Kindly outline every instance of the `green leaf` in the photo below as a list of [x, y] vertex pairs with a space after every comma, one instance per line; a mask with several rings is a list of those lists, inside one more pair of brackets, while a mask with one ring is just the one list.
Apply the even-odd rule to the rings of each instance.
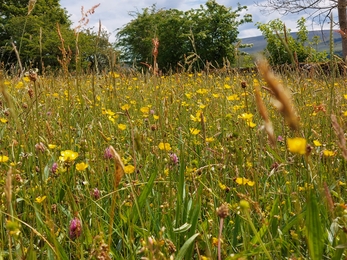
[[200, 235], [201, 234], [197, 233], [195, 234], [188, 239], [183, 245], [179, 251], [176, 257], [176, 260], [179, 260], [184, 259], [185, 256], [187, 251], [194, 242], [196, 237]]
[[[140, 209], [144, 208], [146, 200], [152, 189], [157, 175], [157, 171], [153, 171], [147, 183], [138, 198], [137, 203], [138, 209]], [[133, 210], [134, 215], [133, 218], [133, 223], [137, 223], [136, 222], [139, 216], [139, 214], [141, 214], [142, 213], [137, 210]]]
[[188, 231], [191, 226], [191, 224], [187, 223], [186, 223], [181, 226], [177, 228], [175, 228], [172, 230], [176, 233], [181, 233], [187, 231]]
[[312, 260], [319, 260], [323, 259], [323, 253], [324, 245], [322, 225], [317, 199], [317, 197], [314, 191], [311, 191], [308, 198], [306, 218], [305, 224], [306, 226], [306, 235], [308, 246], [310, 256]]

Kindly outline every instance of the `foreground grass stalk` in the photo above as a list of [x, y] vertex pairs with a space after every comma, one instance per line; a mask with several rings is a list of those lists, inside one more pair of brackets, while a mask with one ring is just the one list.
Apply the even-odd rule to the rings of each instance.
[[244, 200], [241, 200], [240, 202], [240, 206], [245, 216], [247, 221], [251, 228], [254, 234], [259, 242], [261, 247], [267, 258], [268, 260], [273, 259], [269, 252], [268, 251], [259, 234], [255, 227], [253, 222], [250, 216], [249, 211], [250, 206], [248, 201]]
[[119, 155], [116, 151], [111, 145], [109, 149], [113, 157], [115, 165], [114, 179], [114, 183], [113, 187], [114, 191], [112, 197], [111, 207], [110, 212], [109, 233], [108, 244], [108, 248], [111, 248], [113, 230], [113, 226], [115, 213], [116, 202], [117, 198], [117, 194], [116, 190], [120, 182], [120, 181], [124, 174], [124, 166], [121, 159]]
[[217, 210], [217, 214], [220, 218], [219, 234], [218, 239], [218, 260], [220, 260], [222, 259], [221, 255], [221, 251], [222, 233], [224, 223], [224, 219], [229, 215], [229, 209], [227, 204], [222, 204]]

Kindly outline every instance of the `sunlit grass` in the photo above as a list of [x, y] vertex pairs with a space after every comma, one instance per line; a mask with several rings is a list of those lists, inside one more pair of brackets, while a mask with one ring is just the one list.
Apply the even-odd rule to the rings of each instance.
[[[332, 127], [331, 114], [336, 115], [336, 124], [346, 129], [346, 78], [308, 77], [296, 72], [277, 79], [289, 91], [291, 107], [298, 117], [299, 128], [293, 131], [287, 126], [288, 120], [265, 81], [259, 73], [222, 75], [185, 74], [157, 77], [139, 74], [135, 77], [115, 73], [96, 76], [40, 77], [36, 82], [5, 76], [1, 77], [0, 146], [1, 204], [0, 258], [9, 259], [25, 258], [30, 259], [139, 259], [144, 256], [150, 259], [217, 259], [219, 250], [222, 259], [283, 259], [341, 259], [345, 257], [347, 218], [345, 199], [347, 180], [342, 138]], [[270, 135], [256, 104], [254, 88], [259, 87], [261, 98], [267, 110], [267, 121], [272, 123], [274, 141], [269, 140]], [[228, 207], [221, 218], [216, 208]], [[114, 152], [120, 155], [121, 164], [117, 163]]]

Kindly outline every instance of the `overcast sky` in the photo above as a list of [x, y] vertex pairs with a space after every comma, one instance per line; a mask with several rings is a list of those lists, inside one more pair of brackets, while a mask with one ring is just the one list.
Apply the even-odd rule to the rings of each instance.
[[[138, 11], [142, 11], [142, 9], [156, 4], [158, 9], [163, 8], [167, 9], [172, 8], [184, 11], [197, 8], [201, 5], [205, 4], [207, 0], [72, 0], [60, 0], [61, 6], [67, 10], [75, 27], [81, 18], [81, 7], [83, 6], [85, 11], [89, 9], [93, 6], [100, 3], [100, 7], [96, 8], [95, 13], [89, 16], [90, 20], [88, 27], [93, 27], [98, 28], [99, 19], [101, 22], [103, 27], [110, 33], [111, 33], [110, 40], [114, 42], [115, 38], [116, 30], [129, 22], [132, 18], [129, 14], [129, 12]], [[296, 31], [296, 22], [302, 15], [291, 15], [283, 16], [278, 13], [274, 13], [266, 15], [260, 12], [260, 8], [254, 4], [254, 0], [233, 1], [229, 0], [217, 0], [218, 3], [236, 10], [238, 2], [240, 2], [248, 7], [247, 13], [251, 13], [253, 16], [253, 23], [246, 24], [239, 27], [239, 38], [246, 38], [261, 35], [261, 32], [256, 28], [255, 23], [260, 22], [265, 23], [276, 18], [281, 18], [285, 23], [293, 32]], [[320, 27], [309, 22], [307, 22], [308, 29], [310, 30], [319, 28]]]

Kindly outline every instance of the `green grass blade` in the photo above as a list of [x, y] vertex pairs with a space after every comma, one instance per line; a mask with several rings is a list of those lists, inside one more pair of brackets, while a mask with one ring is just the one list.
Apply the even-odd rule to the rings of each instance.
[[270, 213], [268, 221], [267, 220], [263, 226], [262, 226], [258, 232], [258, 235], [260, 236], [254, 236], [252, 240], [251, 239], [251, 243], [255, 244], [260, 242], [259, 238], [260, 239], [264, 238], [263, 237], [267, 232], [268, 230], [273, 238], [276, 235], [277, 231], [278, 218], [273, 217], [278, 214], [279, 208], [278, 210], [279, 198], [278, 196], [274, 201], [271, 212]]
[[[153, 171], [148, 181], [137, 200], [137, 205], [139, 210], [143, 208], [144, 208], [146, 201], [147, 198], [153, 188], [154, 182], [156, 178], [157, 174], [157, 172], [155, 171]], [[133, 223], [137, 223], [136, 222], [139, 216], [139, 214], [141, 214], [138, 210], [134, 209], [133, 212], [134, 216], [133, 217]]]
[[[176, 257], [176, 260], [179, 260], [184, 259], [187, 254], [188, 250], [193, 244], [196, 238], [196, 237], [200, 235], [200, 233], [196, 233], [187, 240], [183, 245], [179, 251]], [[186, 259], [190, 259], [192, 258], [188, 258]]]
[[[191, 209], [189, 219], [189, 223], [191, 224], [191, 228], [189, 233], [188, 234], [189, 237], [193, 236], [197, 228], [198, 220], [200, 215], [201, 209], [201, 200], [202, 186], [200, 186], [198, 193], [197, 198], [194, 203], [195, 206]], [[193, 253], [193, 246], [190, 246], [187, 251], [187, 256], [191, 258]]]
[[323, 253], [324, 245], [322, 225], [316, 194], [312, 190], [309, 195], [307, 206], [306, 221], [305, 220], [306, 230], [306, 235], [308, 246], [310, 256], [312, 260], [318, 260], [323, 259]]

